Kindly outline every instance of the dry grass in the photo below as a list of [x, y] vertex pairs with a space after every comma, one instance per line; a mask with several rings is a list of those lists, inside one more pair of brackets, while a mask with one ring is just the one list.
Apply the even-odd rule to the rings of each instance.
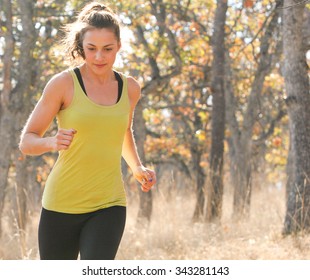
[[265, 190], [258, 190], [253, 193], [250, 218], [243, 222], [233, 223], [231, 219], [232, 207], [232, 193], [226, 192], [224, 198], [223, 217], [221, 225], [200, 223], [192, 224], [191, 220], [195, 203], [195, 193], [183, 192], [173, 194], [169, 199], [165, 199], [163, 194], [157, 191], [155, 198], [152, 223], [148, 226], [138, 227], [134, 218], [137, 214], [137, 201], [131, 201], [128, 208], [129, 216], [126, 230], [118, 256], [119, 259], [186, 259], [241, 260], [245, 259], [280, 260], [286, 259], [297, 260], [310, 258], [310, 236], [304, 235], [283, 238], [281, 234], [285, 211], [285, 191], [274, 188], [269, 188]]
[[[273, 187], [258, 190], [254, 190], [252, 198], [251, 215], [247, 221], [235, 223], [231, 222], [232, 204], [232, 193], [227, 189], [224, 196], [223, 216], [221, 225], [200, 223], [192, 224], [191, 220], [195, 203], [195, 191], [172, 191], [168, 194], [157, 189], [154, 193], [154, 206], [152, 220], [150, 225], [138, 226], [136, 222], [138, 207], [138, 197], [135, 193], [129, 198], [127, 224], [125, 232], [117, 258], [124, 260], [132, 259], [139, 260], [190, 259], [237, 260], [250, 259], [273, 260], [293, 260], [310, 259], [310, 235], [301, 235], [283, 238], [281, 234], [285, 210], [285, 190]], [[26, 245], [22, 247], [21, 235], [11, 214], [3, 216], [3, 225], [5, 232], [0, 243], [0, 259], [38, 259], [37, 240], [37, 233], [38, 213], [34, 214], [26, 232]]]

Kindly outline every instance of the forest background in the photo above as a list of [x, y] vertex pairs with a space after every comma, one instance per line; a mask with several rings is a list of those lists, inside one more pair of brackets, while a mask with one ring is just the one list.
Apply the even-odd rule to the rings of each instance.
[[[308, 234], [310, 225], [310, 109], [309, 74], [310, 52], [310, 3], [303, 0], [206, 0], [113, 1], [107, 0], [103, 2], [114, 9], [122, 23], [122, 49], [117, 59], [116, 69], [137, 78], [142, 87], [142, 97], [136, 109], [134, 124], [137, 145], [142, 161], [156, 170], [158, 182], [152, 193], [142, 193], [124, 163], [123, 170], [128, 200], [128, 223], [117, 259], [310, 259], [310, 238]], [[0, 0], [0, 169], [0, 259], [38, 259], [37, 240], [37, 226], [45, 180], [57, 157], [53, 152], [37, 157], [24, 157], [18, 149], [20, 132], [48, 80], [55, 74], [68, 67], [58, 45], [63, 24], [73, 21], [77, 11], [89, 1], [75, 0]], [[48, 132], [52, 136], [56, 127], [54, 123]]]

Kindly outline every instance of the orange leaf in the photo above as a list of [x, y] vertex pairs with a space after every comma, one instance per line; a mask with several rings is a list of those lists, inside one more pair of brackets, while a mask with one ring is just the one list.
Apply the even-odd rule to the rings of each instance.
[[245, 0], [244, 3], [244, 7], [247, 8], [252, 8], [254, 4], [253, 0]]

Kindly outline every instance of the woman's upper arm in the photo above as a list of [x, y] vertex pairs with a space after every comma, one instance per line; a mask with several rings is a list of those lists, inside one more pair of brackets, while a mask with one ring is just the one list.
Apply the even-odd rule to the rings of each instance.
[[134, 78], [130, 77], [128, 77], [128, 93], [131, 107], [130, 122], [132, 119], [134, 110], [141, 96], [141, 88], [139, 84]]
[[134, 113], [135, 108], [140, 98], [141, 94], [141, 89], [139, 84], [134, 78], [130, 77], [127, 78], [128, 86], [128, 93], [130, 104], [130, 113], [129, 118], [128, 129], [132, 130], [131, 129], [132, 125], [132, 121]]
[[61, 108], [64, 102], [64, 97], [70, 86], [70, 73], [62, 72], [51, 79], [47, 84], [40, 99], [36, 105], [29, 118], [23, 130], [23, 134], [30, 133], [36, 134], [41, 137], [42, 137]]

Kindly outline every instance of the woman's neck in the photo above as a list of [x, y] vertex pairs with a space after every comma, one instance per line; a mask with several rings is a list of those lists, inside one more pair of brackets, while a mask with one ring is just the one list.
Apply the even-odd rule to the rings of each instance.
[[103, 84], [108, 83], [116, 79], [115, 78], [112, 68], [111, 71], [107, 71], [104, 73], [100, 74], [100, 75], [95, 73], [91, 68], [86, 65], [88, 64], [83, 64], [80, 68], [81, 73], [84, 78], [95, 83]]

